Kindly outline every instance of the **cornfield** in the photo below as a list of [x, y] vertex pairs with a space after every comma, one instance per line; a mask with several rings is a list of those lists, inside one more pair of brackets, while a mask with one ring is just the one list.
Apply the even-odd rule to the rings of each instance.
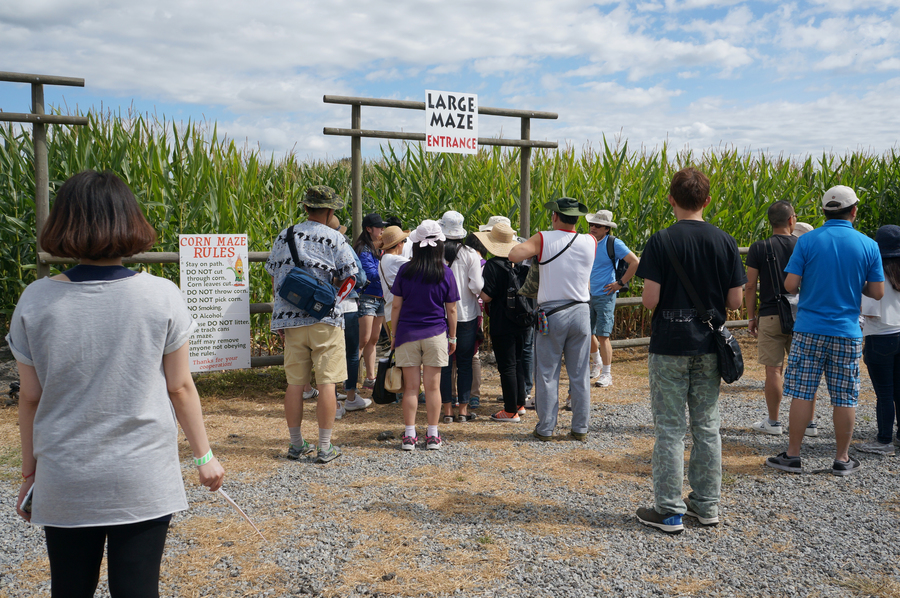
[[[826, 154], [800, 161], [721, 148], [698, 153], [689, 150], [673, 153], [666, 147], [653, 151], [632, 151], [626, 143], [610, 144], [604, 137], [597, 147], [534, 150], [532, 158], [532, 230], [547, 228], [550, 220], [542, 204], [563, 195], [578, 198], [592, 210], [611, 209], [619, 226], [617, 234], [638, 254], [651, 234], [675, 221], [666, 199], [670, 176], [689, 164], [710, 175], [713, 200], [706, 212], [706, 219], [734, 236], [742, 247], [768, 234], [765, 210], [776, 199], [792, 201], [800, 219], [817, 226], [823, 221], [818, 201], [826, 188], [839, 183], [854, 187], [862, 199], [857, 227], [871, 236], [880, 224], [900, 222], [900, 155], [894, 151], [881, 155], [856, 153], [840, 157]], [[128, 182], [160, 236], [156, 250], [175, 251], [180, 233], [248, 233], [251, 251], [267, 251], [276, 233], [299, 218], [298, 200], [309, 185], [326, 184], [349, 198], [350, 160], [299, 162], [292, 154], [282, 159], [267, 157], [219, 136], [214, 124], [190, 122], [180, 125], [141, 115], [90, 115], [87, 127], [51, 126], [48, 135], [51, 195], [69, 176], [85, 169], [111, 170]], [[419, 144], [382, 145], [380, 158], [363, 161], [364, 211], [398, 216], [407, 228], [452, 208], [464, 214], [469, 229], [498, 213], [518, 223], [519, 150], [483, 149], [475, 156], [425, 153]], [[9, 315], [23, 288], [34, 279], [34, 200], [33, 147], [30, 128], [0, 126], [0, 314]], [[261, 264], [251, 267], [251, 302], [271, 301], [271, 283]], [[145, 266], [149, 271], [178, 281], [177, 264]], [[268, 316], [254, 316], [254, 329], [265, 351]], [[639, 332], [644, 318], [635, 313], [626, 318], [635, 322], [632, 332]], [[349, 224], [349, 205], [338, 217]]]

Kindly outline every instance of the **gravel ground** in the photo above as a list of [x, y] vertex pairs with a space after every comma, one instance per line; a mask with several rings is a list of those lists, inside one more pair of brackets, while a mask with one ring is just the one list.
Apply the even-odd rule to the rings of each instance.
[[[786, 449], [787, 438], [751, 433], [746, 426], [765, 415], [761, 369], [755, 362], [755, 345], [743, 338], [748, 373], [736, 384], [722, 386], [721, 402], [724, 469], [720, 526], [705, 529], [688, 517], [684, 533], [672, 537], [638, 524], [633, 514], [639, 506], [652, 506], [650, 461], [653, 439], [648, 401], [646, 352], [617, 351], [613, 388], [592, 390], [592, 420], [588, 442], [564, 440], [570, 417], [561, 411], [559, 441], [541, 444], [530, 437], [535, 415], [518, 425], [487, 421], [499, 385], [488, 367], [479, 420], [442, 426], [444, 450], [400, 453], [397, 441], [377, 441], [379, 431], [401, 432], [399, 409], [393, 405], [350, 414], [337, 424], [335, 434], [346, 454], [326, 467], [283, 459], [285, 431], [278, 396], [241, 398], [208, 408], [209, 435], [228, 472], [226, 489], [258, 524], [270, 542], [264, 542], [221, 501], [198, 486], [192, 468], [184, 468], [191, 510], [175, 517], [164, 560], [161, 590], [164, 596], [598, 596], [900, 596], [900, 512], [898, 459], [857, 453], [864, 469], [849, 478], [811, 472], [830, 467], [835, 447], [825, 387], [816, 413], [821, 436], [804, 441], [804, 475], [789, 475], [763, 467], [764, 458]], [[0, 596], [49, 595], [43, 534], [7, 509], [0, 510]], [[13, 504], [18, 468], [9, 456], [17, 451], [14, 409], [0, 410], [0, 470], [6, 474], [0, 490], [2, 504]], [[874, 396], [863, 366], [863, 390], [854, 443], [875, 437]]]

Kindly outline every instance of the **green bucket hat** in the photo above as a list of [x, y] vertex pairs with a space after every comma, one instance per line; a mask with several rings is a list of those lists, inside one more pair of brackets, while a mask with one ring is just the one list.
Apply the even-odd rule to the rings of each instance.
[[325, 208], [337, 210], [344, 208], [344, 201], [331, 187], [323, 185], [317, 185], [308, 188], [304, 197], [300, 202], [303, 205], [313, 208]]
[[549, 202], [544, 205], [545, 209], [565, 215], [570, 216], [583, 216], [588, 215], [589, 211], [585, 204], [583, 204], [572, 198], [566, 197], [562, 197], [554, 201]]

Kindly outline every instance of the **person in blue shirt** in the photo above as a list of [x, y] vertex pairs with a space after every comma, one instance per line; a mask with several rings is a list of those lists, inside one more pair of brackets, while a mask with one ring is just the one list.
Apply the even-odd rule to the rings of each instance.
[[784, 396], [791, 398], [789, 421], [789, 445], [787, 451], [766, 460], [768, 466], [787, 472], [802, 473], [800, 450], [805, 431], [813, 416], [813, 399], [824, 371], [833, 408], [836, 452], [831, 473], [842, 476], [850, 475], [860, 468], [859, 461], [850, 457], [848, 452], [855, 421], [855, 412], [860, 386], [859, 364], [862, 351], [862, 336], [859, 321], [862, 294], [877, 300], [884, 295], [884, 275], [878, 244], [852, 227], [859, 201], [853, 189], [839, 184], [825, 192], [821, 203], [827, 221], [823, 226], [800, 237], [786, 267], [785, 290], [790, 293], [799, 293], [799, 305], [784, 382]]
[[[590, 234], [597, 239], [598, 244], [590, 277], [591, 315], [591, 378], [598, 378], [596, 385], [600, 387], [608, 387], [612, 385], [611, 370], [612, 346], [609, 338], [614, 324], [615, 301], [618, 293], [633, 277], [639, 265], [639, 259], [620, 239], [609, 236], [612, 229], [618, 228], [612, 220], [612, 211], [601, 210], [587, 216]], [[623, 259], [628, 265], [628, 269], [619, 280], [616, 276], [616, 264]], [[609, 257], [608, 244], [612, 240], [614, 259]]]

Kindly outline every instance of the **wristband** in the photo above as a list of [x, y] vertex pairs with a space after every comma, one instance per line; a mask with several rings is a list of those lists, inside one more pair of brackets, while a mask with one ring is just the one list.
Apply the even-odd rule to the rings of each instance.
[[194, 461], [195, 465], [199, 467], [208, 463], [213, 458], [213, 454], [211, 448], [203, 457], [199, 458], [195, 458]]
[[31, 477], [35, 475], [36, 471], [37, 470], [33, 471], [30, 474], [26, 475], [23, 474], [23, 479], [26, 480]]
[[457, 338], [455, 337], [448, 337], [448, 342], [452, 344], [456, 344], [457, 342]]

